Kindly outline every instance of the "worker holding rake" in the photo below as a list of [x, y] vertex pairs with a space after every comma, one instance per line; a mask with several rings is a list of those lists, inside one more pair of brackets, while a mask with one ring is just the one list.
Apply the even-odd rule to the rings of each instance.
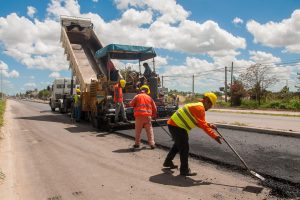
[[179, 152], [181, 165], [180, 168], [180, 175], [187, 176], [194, 176], [198, 174], [191, 171], [188, 164], [189, 146], [189, 134], [190, 130], [196, 127], [202, 128], [207, 134], [221, 144], [221, 137], [215, 133], [212, 129], [216, 129], [216, 126], [212, 124], [206, 122], [205, 117], [205, 111], [209, 110], [216, 103], [217, 97], [214, 93], [208, 92], [204, 94], [203, 99], [196, 103], [190, 103], [185, 105], [177, 110], [171, 117], [168, 121], [168, 127], [174, 141], [174, 144], [168, 154], [164, 162], [163, 166], [173, 169], [178, 167], [172, 161], [177, 153]]

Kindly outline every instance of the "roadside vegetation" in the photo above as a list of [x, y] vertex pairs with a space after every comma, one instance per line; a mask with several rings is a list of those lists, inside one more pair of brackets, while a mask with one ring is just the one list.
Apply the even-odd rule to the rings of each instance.
[[[278, 80], [274, 76], [270, 75], [270, 68], [259, 64], [255, 64], [247, 69], [244, 73], [240, 74], [240, 76], [234, 79], [232, 85], [228, 85], [227, 93], [224, 89], [224, 87], [220, 88], [220, 91], [213, 91], [218, 95], [218, 100], [216, 108], [226, 108], [249, 109], [262, 109], [279, 110], [300, 111], [300, 73], [296, 74], [298, 75], [299, 84], [295, 87], [299, 90], [297, 91], [290, 91], [290, 89], [286, 84], [281, 90], [276, 92], [268, 90], [268, 88], [274, 85]], [[202, 94], [193, 94], [189, 93], [179, 92], [175, 90], [171, 90], [171, 94], [172, 93], [185, 96], [183, 103], [195, 102], [202, 98]]]
[[7, 103], [3, 100], [0, 100], [0, 127], [3, 126], [3, 121], [4, 123], [3, 119], [4, 121], [3, 117], [5, 109], [5, 103]]

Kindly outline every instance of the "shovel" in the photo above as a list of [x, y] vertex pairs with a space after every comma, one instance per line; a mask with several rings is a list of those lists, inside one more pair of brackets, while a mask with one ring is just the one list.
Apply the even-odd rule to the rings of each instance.
[[216, 131], [225, 142], [235, 154], [247, 169], [251, 174], [262, 181], [265, 181], [265, 178], [259, 174], [249, 168], [245, 161], [243, 159], [236, 151], [231, 145], [231, 144], [227, 142], [227, 141], [217, 129], [217, 128], [215, 129]]

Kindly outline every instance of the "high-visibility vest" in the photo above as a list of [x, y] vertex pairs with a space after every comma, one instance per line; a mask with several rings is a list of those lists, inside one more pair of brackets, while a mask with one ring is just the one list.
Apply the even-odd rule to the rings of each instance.
[[134, 116], [152, 116], [153, 113], [152, 112], [154, 108], [152, 108], [152, 104], [155, 104], [151, 102], [153, 101], [152, 98], [150, 96], [144, 93], [140, 93], [142, 94], [138, 94], [135, 98], [136, 98], [136, 103], [134, 107]]
[[197, 102], [199, 103], [193, 103], [187, 104], [183, 107], [178, 109], [171, 117], [171, 118], [175, 124], [179, 127], [185, 129], [189, 134], [189, 131], [197, 126], [197, 122], [196, 120], [190, 112], [188, 108], [191, 106], [200, 106], [204, 107], [202, 102]]
[[123, 102], [123, 95], [122, 88], [118, 86], [120, 85], [118, 84], [117, 83], [114, 87], [114, 101], [115, 103], [119, 103]]
[[75, 93], [73, 99], [74, 97], [74, 104], [75, 106], [79, 106], [80, 104], [80, 95], [76, 94]]

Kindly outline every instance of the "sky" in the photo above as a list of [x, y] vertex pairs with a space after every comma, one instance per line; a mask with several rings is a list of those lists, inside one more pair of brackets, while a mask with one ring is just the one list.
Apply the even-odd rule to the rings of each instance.
[[[269, 90], [276, 91], [287, 85], [292, 91], [296, 90], [295, 85], [300, 85], [297, 79], [297, 72], [300, 72], [300, 0], [248, 0], [152, 0], [30, 0], [26, 1], [12, 0], [0, 0], [0, 68], [2, 88], [3, 92], [10, 95], [33, 89], [43, 89], [52, 83], [55, 78], [62, 77], [70, 77], [69, 64], [60, 43], [60, 15], [74, 16], [92, 19], [94, 29], [99, 39], [104, 46], [112, 43], [134, 45], [150, 46], [154, 47], [157, 54], [155, 61], [158, 74], [164, 77], [164, 86], [173, 89], [184, 91], [192, 91], [192, 74], [195, 78], [195, 92], [217, 91], [224, 86], [224, 66], [230, 67], [233, 63], [233, 74], [236, 78], [253, 64], [267, 64], [270, 70], [269, 75], [273, 75], [279, 80]], [[124, 62], [117, 62], [117, 68], [121, 69], [131, 64]]]

